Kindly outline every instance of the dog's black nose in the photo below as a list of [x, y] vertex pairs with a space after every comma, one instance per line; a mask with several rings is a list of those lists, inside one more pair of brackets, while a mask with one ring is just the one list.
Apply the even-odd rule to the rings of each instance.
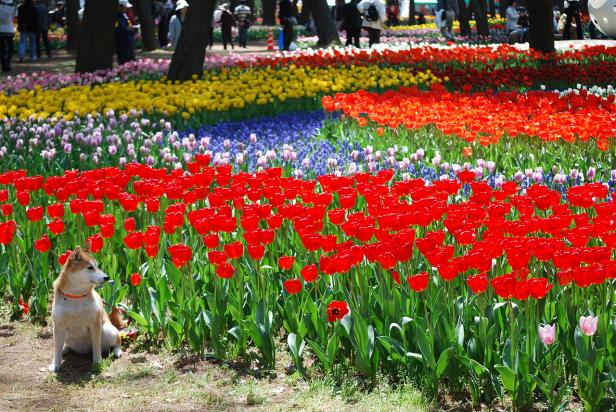
[[106, 282], [110, 279], [109, 276], [104, 276], [103, 278], [103, 282]]

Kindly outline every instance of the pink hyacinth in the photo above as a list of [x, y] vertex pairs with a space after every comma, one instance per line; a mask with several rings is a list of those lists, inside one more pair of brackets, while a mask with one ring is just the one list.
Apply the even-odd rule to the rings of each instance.
[[538, 333], [541, 340], [543, 344], [547, 345], [551, 345], [555, 342], [556, 334], [555, 325], [544, 325], [539, 327]]
[[588, 316], [587, 317], [581, 316], [579, 321], [579, 325], [580, 329], [584, 335], [588, 336], [592, 336], [596, 333], [598, 322], [598, 317]]

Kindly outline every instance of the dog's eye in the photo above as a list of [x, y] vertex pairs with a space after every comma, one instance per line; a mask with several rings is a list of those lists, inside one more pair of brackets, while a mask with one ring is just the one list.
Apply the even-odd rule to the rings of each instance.
[[89, 265], [88, 268], [90, 270], [94, 270], [95, 269], [93, 265]]

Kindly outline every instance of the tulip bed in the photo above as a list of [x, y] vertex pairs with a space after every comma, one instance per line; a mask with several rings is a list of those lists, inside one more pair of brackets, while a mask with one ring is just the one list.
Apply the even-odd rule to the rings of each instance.
[[15, 318], [47, 319], [52, 281], [77, 245], [88, 248], [114, 282], [99, 288], [108, 305], [121, 305], [145, 342], [225, 359], [241, 358], [269, 370], [280, 366], [280, 351], [289, 351], [295, 372], [307, 376], [356, 374], [372, 384], [383, 376], [391, 383], [413, 381], [430, 399], [441, 400], [444, 392], [463, 393], [475, 406], [501, 399], [517, 411], [540, 407], [563, 411], [571, 402], [590, 411], [610, 410], [616, 402], [616, 209], [615, 94], [609, 84], [616, 71], [616, 51], [602, 46], [544, 56], [510, 47], [403, 47], [368, 50], [335, 49], [211, 60], [206, 78], [182, 84], [164, 81], [165, 62], [142, 62], [85, 77], [42, 74], [16, 78], [0, 97], [0, 292]]

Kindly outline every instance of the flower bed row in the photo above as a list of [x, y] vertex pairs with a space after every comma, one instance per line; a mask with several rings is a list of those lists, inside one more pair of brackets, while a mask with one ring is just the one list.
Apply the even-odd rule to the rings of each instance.
[[323, 107], [329, 111], [340, 111], [350, 117], [357, 119], [360, 125], [365, 125], [370, 121], [393, 129], [403, 126], [408, 129], [417, 129], [432, 124], [446, 135], [454, 135], [469, 142], [477, 141], [484, 146], [495, 144], [504, 136], [535, 136], [546, 142], [561, 141], [572, 143], [578, 140], [586, 142], [592, 139], [600, 150], [607, 151], [616, 135], [616, 95], [601, 97], [582, 90], [578, 93], [561, 94], [543, 91], [484, 93], [449, 93], [442, 86], [436, 85], [429, 91], [423, 92], [415, 88], [402, 88], [398, 91], [389, 91], [382, 94], [361, 91], [350, 94], [342, 94], [323, 98]]
[[[613, 359], [616, 355], [613, 300], [614, 293], [616, 234], [616, 205], [603, 184], [589, 184], [567, 190], [565, 204], [560, 193], [538, 185], [521, 192], [516, 183], [506, 183], [496, 192], [468, 171], [459, 172], [456, 180], [438, 181], [429, 186], [422, 180], [399, 181], [392, 171], [344, 177], [328, 175], [312, 181], [282, 177], [282, 169], [268, 169], [256, 174], [233, 174], [230, 166], [209, 167], [210, 156], [198, 156], [186, 169], [170, 172], [137, 164], [82, 172], [69, 171], [59, 176], [28, 176], [24, 170], [0, 174], [3, 221], [0, 225], [0, 248], [5, 259], [0, 280], [0, 289], [11, 291], [14, 314], [27, 306], [32, 316], [45, 316], [52, 278], [75, 246], [88, 244], [101, 266], [116, 282], [101, 289], [102, 296], [112, 305], [124, 302], [133, 321], [153, 340], [163, 335], [165, 344], [177, 348], [186, 344], [199, 353], [210, 347], [219, 358], [257, 348], [262, 366], [274, 367], [277, 333], [282, 328], [297, 369], [302, 370], [305, 358], [311, 356], [319, 367], [330, 372], [338, 364], [352, 363], [360, 373], [370, 377], [381, 371], [421, 376], [420, 385], [432, 395], [442, 386], [476, 392], [477, 402], [507, 392], [519, 409], [529, 406], [537, 395], [556, 407], [564, 401], [559, 391], [541, 391], [541, 384], [573, 389], [591, 409], [600, 410], [613, 399]], [[541, 323], [551, 324], [550, 328], [537, 330]]]

